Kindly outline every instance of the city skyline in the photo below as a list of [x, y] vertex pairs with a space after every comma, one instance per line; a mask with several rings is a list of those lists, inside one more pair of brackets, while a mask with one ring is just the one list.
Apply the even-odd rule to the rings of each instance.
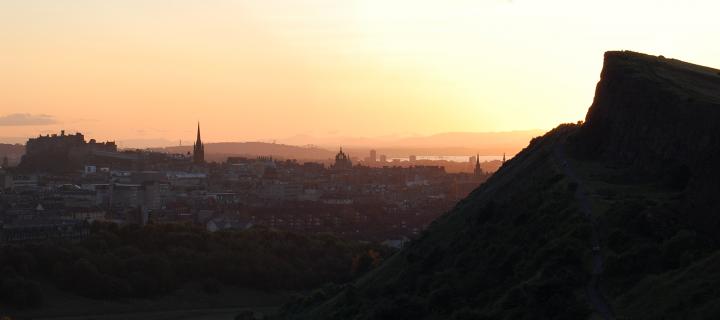
[[[474, 163], [481, 160], [485, 162], [500, 160], [501, 156], [504, 163], [507, 152], [498, 150], [498, 144], [482, 147], [482, 154], [474, 149], [475, 155], [471, 155], [473, 148], [469, 147], [416, 147], [409, 146], [401, 147], [385, 147], [377, 148], [366, 146], [358, 146], [350, 144], [350, 148], [354, 154], [344, 153], [342, 142], [336, 146], [325, 146], [309, 145], [299, 146], [273, 143], [253, 142], [223, 142], [219, 143], [210, 143], [211, 148], [208, 153], [214, 162], [223, 162], [229, 157], [238, 156], [277, 157], [284, 160], [319, 161], [331, 160], [330, 154], [343, 157], [349, 161], [359, 161], [364, 164], [373, 163], [393, 163], [408, 162], [412, 164], [418, 161], [425, 164], [439, 161], [446, 165], [453, 163]], [[151, 148], [126, 148], [118, 144], [116, 140], [99, 141], [91, 137], [86, 138], [82, 132], [67, 132], [63, 130], [57, 133], [39, 134], [22, 143], [14, 144], [24, 150], [31, 149], [39, 143], [46, 144], [50, 141], [68, 141], [88, 143], [94, 146], [112, 146], [112, 151], [147, 152], [157, 152], [178, 155], [187, 155], [194, 164], [206, 164], [205, 142], [201, 138], [200, 123], [197, 123], [196, 141], [191, 145], [185, 145]], [[12, 152], [13, 163], [20, 160], [20, 154]], [[500, 138], [499, 146], [508, 143], [507, 139]], [[339, 153], [334, 153], [334, 148], [339, 148]], [[385, 154], [378, 154], [378, 150], [383, 151]], [[525, 143], [516, 139], [515, 143]], [[458, 169], [450, 167], [451, 171]], [[3, 144], [7, 146], [14, 146], [9, 144]], [[510, 148], [513, 152], [518, 151]]]
[[210, 319], [323, 320], [352, 319], [720, 319], [720, 233], [720, 81], [719, 2], [707, 0], [107, 0], [0, 0], [0, 262], [0, 319]]
[[[338, 146], [346, 146], [364, 152], [376, 148], [387, 150], [394, 150], [396, 157], [398, 150], [406, 150], [411, 153], [415, 152], [419, 155], [436, 156], [471, 155], [481, 149], [483, 155], [496, 155], [509, 151], [514, 153], [523, 148], [530, 139], [543, 134], [543, 130], [525, 130], [523, 131], [495, 132], [453, 132], [422, 136], [351, 137], [345, 136], [317, 136], [299, 135], [282, 139], [246, 141], [207, 141], [203, 137], [203, 141], [212, 144], [278, 144], [287, 146], [317, 149], [333, 149]], [[103, 140], [115, 142], [120, 149], [142, 149], [175, 148], [182, 147], [191, 148], [198, 143], [198, 135], [192, 139], [179, 139], [175, 141], [163, 139], [135, 139], [127, 140], [110, 137]], [[61, 133], [89, 135], [94, 139], [97, 135], [84, 130], [69, 130], [61, 129], [57, 131], [44, 130], [27, 137], [0, 137], [0, 144], [25, 145], [27, 140], [42, 136], [60, 135]]]

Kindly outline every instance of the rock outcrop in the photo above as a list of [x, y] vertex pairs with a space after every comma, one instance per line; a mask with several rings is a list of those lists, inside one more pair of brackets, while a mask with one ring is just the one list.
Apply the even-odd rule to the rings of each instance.
[[630, 165], [640, 173], [663, 176], [667, 182], [679, 188], [688, 188], [687, 210], [696, 225], [710, 232], [720, 227], [720, 168], [720, 70], [705, 67], [676, 60], [630, 52], [607, 52], [605, 56], [605, 62], [600, 81], [597, 86], [594, 102], [590, 108], [580, 134], [579, 147], [608, 161]]

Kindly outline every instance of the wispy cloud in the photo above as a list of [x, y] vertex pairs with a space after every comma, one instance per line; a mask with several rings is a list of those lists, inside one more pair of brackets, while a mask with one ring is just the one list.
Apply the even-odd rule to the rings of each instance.
[[14, 113], [2, 116], [0, 116], [0, 126], [25, 126], [48, 125], [58, 123], [54, 116], [43, 114]]

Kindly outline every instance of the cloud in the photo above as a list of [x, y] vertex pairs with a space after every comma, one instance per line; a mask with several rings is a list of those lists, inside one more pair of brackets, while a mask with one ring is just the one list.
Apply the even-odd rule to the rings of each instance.
[[0, 116], [0, 126], [25, 126], [48, 125], [58, 123], [54, 116], [43, 114], [34, 114], [36, 115], [25, 113], [16, 113]]

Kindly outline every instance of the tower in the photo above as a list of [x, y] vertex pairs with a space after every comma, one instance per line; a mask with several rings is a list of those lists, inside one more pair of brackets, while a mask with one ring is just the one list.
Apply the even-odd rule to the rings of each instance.
[[334, 165], [332, 167], [335, 169], [343, 170], [346, 169], [352, 169], [352, 163], [350, 159], [349, 155], [343, 152], [342, 147], [341, 147], [339, 152], [336, 156]]
[[483, 172], [480, 165], [479, 158], [479, 153], [476, 157], [476, 162], [474, 170], [474, 174], [475, 176], [479, 176], [483, 175]]
[[202, 143], [200, 131], [200, 126], [198, 121], [197, 134], [197, 136], [196, 141], [193, 148], [193, 163], [196, 164], [202, 164], [205, 162], [204, 157], [204, 144]]

